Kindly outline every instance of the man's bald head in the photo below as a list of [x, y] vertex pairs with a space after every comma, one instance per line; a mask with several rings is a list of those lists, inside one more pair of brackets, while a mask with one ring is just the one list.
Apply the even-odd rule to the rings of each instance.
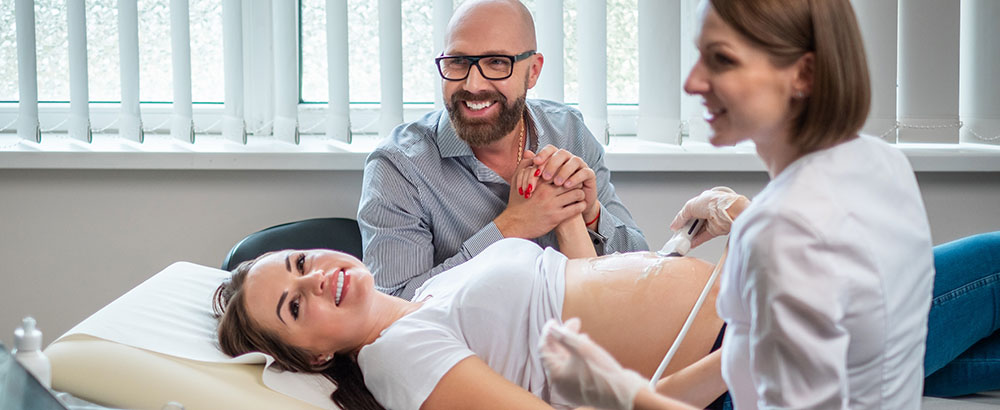
[[[464, 52], [474, 52], [470, 50], [454, 50], [453, 45], [461, 48], [481, 46], [492, 51], [502, 51], [496, 47], [501, 47], [511, 54], [516, 54], [524, 51], [537, 49], [534, 22], [529, 10], [518, 0], [469, 0], [456, 9], [449, 23], [445, 38], [445, 54], [455, 51]], [[480, 40], [484, 35], [509, 44], [498, 45], [497, 41], [489, 44], [468, 44], [471, 43], [484, 43]]]
[[[464, 79], [455, 81], [442, 79], [443, 98], [452, 123], [459, 137], [473, 147], [490, 146], [508, 137], [508, 142], [516, 142], [517, 135], [515, 130], [522, 120], [525, 111], [526, 92], [536, 84], [544, 60], [540, 53], [528, 53], [536, 50], [534, 23], [528, 9], [517, 0], [469, 0], [456, 10], [448, 26], [443, 54], [450, 56], [469, 56], [468, 74]], [[511, 61], [510, 76], [498, 79], [488, 79], [483, 73], [478, 57], [493, 55], [514, 57], [523, 54], [528, 57], [517, 61]]]

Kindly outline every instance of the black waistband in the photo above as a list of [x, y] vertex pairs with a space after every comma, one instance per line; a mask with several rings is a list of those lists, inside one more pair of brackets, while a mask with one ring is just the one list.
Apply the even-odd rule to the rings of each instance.
[[723, 324], [716, 339], [710, 352], [713, 352], [721, 348], [726, 328], [726, 323], [723, 323]]
[[[705, 409], [712, 410], [719, 410], [732, 409], [732, 407], [728, 392], [718, 398]], [[715, 341], [711, 350], [713, 352], [721, 348], [726, 328], [726, 323], [723, 324]]]

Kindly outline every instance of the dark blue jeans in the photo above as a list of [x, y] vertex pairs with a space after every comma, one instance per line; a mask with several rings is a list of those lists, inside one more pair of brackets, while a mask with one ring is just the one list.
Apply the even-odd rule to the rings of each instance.
[[965, 238], [934, 247], [936, 273], [934, 282], [933, 299], [929, 314], [925, 361], [925, 395], [943, 397], [957, 396], [990, 390], [1000, 389], [1000, 293], [1000, 231]]

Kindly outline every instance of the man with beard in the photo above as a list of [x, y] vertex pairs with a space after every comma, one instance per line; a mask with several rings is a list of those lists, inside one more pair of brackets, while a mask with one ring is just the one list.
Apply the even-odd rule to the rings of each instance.
[[[442, 81], [446, 110], [431, 112], [416, 122], [399, 125], [367, 159], [358, 216], [364, 244], [364, 261], [374, 274], [377, 289], [408, 299], [425, 280], [473, 257], [495, 241], [512, 236], [536, 241], [541, 246], [558, 247], [552, 229], [571, 216], [584, 219], [598, 254], [649, 249], [644, 238], [610, 182], [610, 173], [603, 161], [604, 150], [587, 129], [578, 110], [551, 101], [525, 99], [527, 90], [535, 85], [543, 64], [543, 56], [536, 52], [534, 25], [529, 11], [517, 0], [470, 0], [457, 9], [449, 24], [443, 54], [435, 59]], [[538, 184], [518, 193], [518, 183], [509, 183], [525, 167], [537, 167]]]

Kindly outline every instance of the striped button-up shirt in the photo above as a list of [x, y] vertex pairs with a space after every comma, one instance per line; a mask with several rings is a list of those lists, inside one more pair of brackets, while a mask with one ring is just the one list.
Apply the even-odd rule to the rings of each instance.
[[[400, 125], [367, 158], [358, 215], [364, 249], [364, 262], [374, 275], [376, 288], [381, 291], [409, 299], [420, 285], [432, 276], [466, 261], [503, 237], [493, 220], [507, 207], [510, 184], [476, 158], [472, 150], [456, 133], [445, 109], [426, 114], [418, 121]], [[527, 100], [527, 109], [530, 120], [528, 149], [550, 144], [565, 149], [582, 158], [595, 173], [601, 210], [598, 227], [590, 233], [599, 255], [606, 252], [648, 250], [644, 237], [626, 208], [619, 199], [610, 180], [610, 172], [603, 162], [604, 150], [585, 126], [579, 111], [561, 104], [542, 100]], [[551, 232], [534, 240], [541, 246], [558, 248], [556, 236]]]

